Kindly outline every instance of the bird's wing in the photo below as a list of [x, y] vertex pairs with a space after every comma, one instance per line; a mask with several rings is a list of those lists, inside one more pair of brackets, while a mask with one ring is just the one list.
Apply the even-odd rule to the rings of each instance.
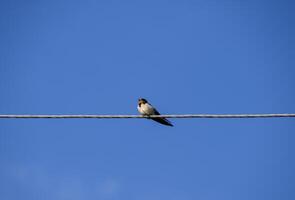
[[153, 120], [164, 125], [170, 126], [174, 126], [173, 125], [170, 121], [165, 118], [150, 118]]
[[[165, 118], [153, 118], [151, 119], [159, 123], [170, 126], [174, 126], [173, 125], [170, 121]], [[154, 108], [154, 115], [161, 115], [158, 111]]]
[[158, 111], [154, 108], [154, 115], [161, 115]]

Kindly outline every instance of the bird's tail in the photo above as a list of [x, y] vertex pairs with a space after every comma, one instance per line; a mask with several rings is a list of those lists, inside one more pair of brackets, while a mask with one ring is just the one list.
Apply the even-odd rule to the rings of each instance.
[[173, 125], [170, 121], [165, 118], [150, 118], [153, 120], [164, 125], [171, 126], [173, 127]]

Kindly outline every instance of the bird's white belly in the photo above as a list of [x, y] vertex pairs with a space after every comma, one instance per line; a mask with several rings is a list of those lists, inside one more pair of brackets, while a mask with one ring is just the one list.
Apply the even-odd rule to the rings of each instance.
[[138, 110], [141, 114], [146, 115], [152, 115], [154, 114], [154, 110], [153, 107], [146, 103], [147, 104], [141, 104], [140, 108], [138, 105]]

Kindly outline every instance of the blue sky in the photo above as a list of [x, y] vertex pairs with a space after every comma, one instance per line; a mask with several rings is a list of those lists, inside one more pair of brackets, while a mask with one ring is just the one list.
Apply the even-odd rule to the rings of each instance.
[[[98, 1], [94, 0], [72, 1], [33, 1], [3, 0], [0, 4], [0, 114], [136, 114], [137, 98], [143, 97], [149, 100], [162, 114], [295, 113], [294, 74], [294, 51], [294, 2], [285, 0], [279, 1], [254, 0], [244, 1], [161, 1]], [[0, 199], [23, 200], [41, 199], [74, 200], [91, 199], [112, 200], [191, 200], [195, 199], [210, 200], [220, 199], [229, 200], [294, 199], [295, 172], [294, 147], [295, 119], [278, 118], [274, 119], [172, 119], [174, 127], [167, 127], [145, 119], [0, 119]]]

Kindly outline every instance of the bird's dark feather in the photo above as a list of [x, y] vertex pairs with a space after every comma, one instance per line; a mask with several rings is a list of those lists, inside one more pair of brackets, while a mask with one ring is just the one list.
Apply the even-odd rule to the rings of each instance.
[[173, 124], [168, 120], [164, 118], [150, 118], [153, 120], [164, 125], [171, 126], [173, 126]]
[[[173, 125], [170, 121], [165, 118], [150, 118], [153, 120], [164, 125], [170, 126], [174, 126]], [[154, 108], [154, 115], [161, 115], [158, 111]]]

